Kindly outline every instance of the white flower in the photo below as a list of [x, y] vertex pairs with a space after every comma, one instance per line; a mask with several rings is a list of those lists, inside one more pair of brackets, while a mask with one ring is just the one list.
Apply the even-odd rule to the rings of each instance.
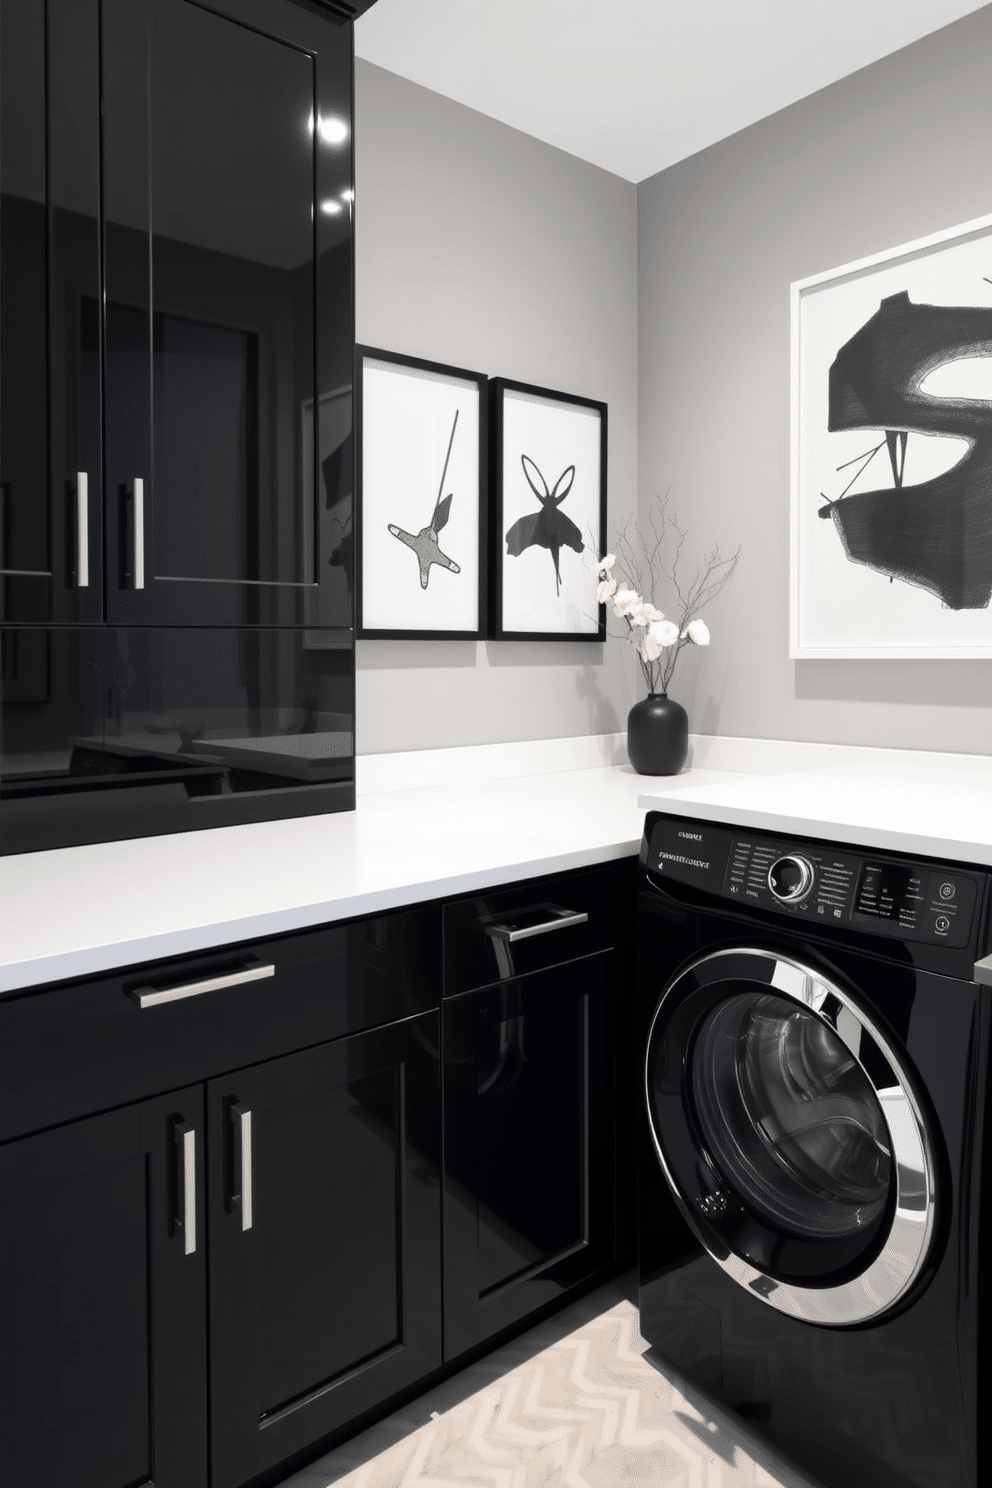
[[642, 603], [641, 597], [632, 589], [621, 589], [613, 597], [613, 605], [616, 615], [621, 619]]
[[610, 569], [616, 564], [616, 555], [612, 554], [608, 554], [601, 559], [597, 572], [601, 578], [608, 578]]
[[697, 645], [704, 646], [710, 644], [710, 633], [706, 624], [702, 619], [696, 619], [688, 624], [682, 634], [682, 638], [687, 638]]
[[650, 623], [645, 613], [645, 611], [648, 607], [645, 601], [641, 601], [628, 611], [627, 618], [631, 626], [636, 627], [642, 627], [646, 626]]
[[616, 592], [617, 585], [615, 580], [610, 579], [601, 581], [598, 586], [597, 593], [597, 603], [603, 604]]
[[665, 618], [663, 613], [655, 607], [652, 603], [645, 601], [641, 607], [641, 612], [644, 617], [645, 623], [649, 623], [660, 621]]
[[660, 656], [662, 648], [658, 642], [651, 634], [649, 630], [641, 640], [639, 649], [643, 658], [647, 663], [655, 660]]
[[651, 623], [649, 630], [649, 636], [661, 647], [669, 647], [677, 642], [679, 638], [678, 628], [672, 621], [662, 620]]

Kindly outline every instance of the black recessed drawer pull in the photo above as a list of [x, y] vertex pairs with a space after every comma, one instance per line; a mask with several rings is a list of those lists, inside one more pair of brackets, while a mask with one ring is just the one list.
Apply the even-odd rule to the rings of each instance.
[[[485, 932], [491, 939], [512, 943], [588, 922], [588, 912], [576, 912], [546, 904], [516, 915], [507, 923], [493, 923], [485, 926]], [[527, 923], [536, 915], [545, 916], [534, 923]]]
[[183, 984], [158, 986], [148, 985], [128, 990], [128, 994], [142, 1010], [180, 1000], [274, 976], [276, 967], [270, 963], [264, 964], [253, 961], [247, 964], [242, 963], [235, 969]]

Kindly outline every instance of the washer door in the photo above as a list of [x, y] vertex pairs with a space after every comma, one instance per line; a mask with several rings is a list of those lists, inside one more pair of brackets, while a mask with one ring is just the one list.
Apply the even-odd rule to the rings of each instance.
[[645, 1074], [649, 1121], [657, 1155], [687, 1219], [715, 1261], [767, 1304], [800, 1319], [835, 1326], [856, 1324], [884, 1313], [906, 1295], [926, 1263], [934, 1228], [934, 1164], [920, 1104], [890, 1046], [848, 994], [795, 960], [756, 949], [734, 949], [699, 958], [663, 994], [649, 1032]]

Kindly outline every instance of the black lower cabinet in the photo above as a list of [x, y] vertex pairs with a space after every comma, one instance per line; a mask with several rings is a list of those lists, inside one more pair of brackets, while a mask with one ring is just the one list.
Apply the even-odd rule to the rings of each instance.
[[273, 1483], [463, 1354], [601, 1275], [617, 1262], [617, 1061], [628, 1067], [616, 977], [624, 941], [618, 909], [622, 880], [612, 865], [450, 900], [0, 998], [0, 1484], [23, 1488], [229, 1488]]
[[205, 1488], [207, 1427], [202, 1087], [195, 1087], [0, 1146], [0, 1478], [14, 1488], [128, 1488], [153, 1483], [156, 1488]]
[[440, 1075], [436, 1011], [234, 1073], [208, 1084], [212, 1469], [211, 1488], [234, 1488], [302, 1450], [441, 1364], [440, 1229]]
[[446, 1000], [443, 1009], [445, 1176], [444, 1238], [445, 1248], [445, 1357], [452, 1358], [515, 1323], [611, 1264], [615, 1257], [614, 954], [606, 951]]

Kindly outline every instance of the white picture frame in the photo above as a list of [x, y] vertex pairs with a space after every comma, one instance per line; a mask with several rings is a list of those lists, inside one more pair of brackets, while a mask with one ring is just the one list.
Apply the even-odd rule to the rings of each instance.
[[791, 289], [790, 653], [792, 658], [992, 658], [992, 219], [991, 214], [792, 284]]

